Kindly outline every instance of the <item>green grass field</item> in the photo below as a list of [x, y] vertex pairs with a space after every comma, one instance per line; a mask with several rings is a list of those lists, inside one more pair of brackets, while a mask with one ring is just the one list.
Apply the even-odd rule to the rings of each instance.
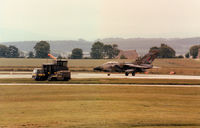
[[[199, 60], [189, 59], [156, 59], [153, 63], [156, 67], [160, 67], [158, 68], [148, 70], [149, 73], [154, 74], [168, 74], [172, 71], [176, 72], [176, 74], [195, 75], [200, 75], [200, 62]], [[32, 59], [16, 58], [18, 59], [10, 58], [0, 58], [0, 71], [31, 71], [34, 69], [32, 68], [40, 67], [44, 63], [51, 63], [52, 61], [52, 59]], [[71, 59], [73, 60], [68, 60], [68, 64], [71, 71], [84, 71], [88, 72], [93, 71], [93, 68], [102, 64], [109, 61], [127, 62], [131, 62], [134, 60], [116, 60], [102, 59], [98, 60], [90, 59], [77, 59], [79, 60]]]
[[111, 86], [0, 86], [0, 127], [4, 128], [50, 128], [54, 127], [58, 128], [200, 128], [200, 88], [190, 87], [157, 87]]

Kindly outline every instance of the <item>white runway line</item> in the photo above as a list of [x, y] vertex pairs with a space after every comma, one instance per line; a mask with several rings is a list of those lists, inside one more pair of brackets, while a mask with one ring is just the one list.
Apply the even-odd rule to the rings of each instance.
[[[108, 75], [104, 73], [83, 73], [73, 72], [71, 77], [74, 78], [121, 78], [138, 79], [185, 79], [189, 80], [187, 79], [196, 80], [200, 80], [200, 76], [183, 75], [162, 75], [146, 74], [136, 74], [136, 76], [130, 76], [132, 75], [126, 76], [123, 74], [111, 74], [110, 76], [106, 76]], [[15, 74], [12, 73], [8, 74], [0, 74], [0, 79], [3, 78], [30, 78], [32, 77], [31, 74]]]
[[47, 83], [42, 84], [32, 83], [33, 84], [29, 83], [20, 83], [22, 84], [18, 83], [0, 83], [0, 86], [6, 86], [4, 85], [9, 86], [115, 86], [128, 87], [126, 86], [131, 87], [136, 87], [134, 86], [143, 87], [200, 87], [200, 85], [152, 85], [144, 84], [146, 85], [134, 84], [45, 84]]

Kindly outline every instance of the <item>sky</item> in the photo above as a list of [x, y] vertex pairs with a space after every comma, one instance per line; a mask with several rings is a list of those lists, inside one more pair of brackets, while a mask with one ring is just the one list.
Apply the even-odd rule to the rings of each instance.
[[0, 0], [0, 42], [17, 41], [40, 40], [72, 40], [83, 39], [92, 41], [93, 40], [112, 37], [131, 38], [175, 38], [198, 37], [200, 36], [200, 0]]

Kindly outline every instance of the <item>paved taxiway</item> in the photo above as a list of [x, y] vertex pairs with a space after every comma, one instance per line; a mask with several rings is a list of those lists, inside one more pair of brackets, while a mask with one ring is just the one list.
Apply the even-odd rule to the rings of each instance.
[[[162, 75], [146, 74], [136, 74], [136, 76], [130, 76], [132, 75], [126, 76], [123, 74], [112, 74], [109, 76], [108, 77], [106, 73], [85, 73], [73, 72], [72, 74], [72, 78], [122, 78], [137, 79], [135, 78], [140, 79], [138, 78], [145, 79], [193, 79], [200, 80], [200, 76], [183, 75]], [[15, 72], [3, 72], [5, 73], [0, 73], [0, 79], [3, 78], [31, 78], [31, 73]]]

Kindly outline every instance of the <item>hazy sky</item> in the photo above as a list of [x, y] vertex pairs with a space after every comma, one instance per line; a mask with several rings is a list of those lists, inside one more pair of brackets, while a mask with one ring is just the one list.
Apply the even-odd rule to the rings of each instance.
[[193, 37], [200, 36], [200, 0], [0, 0], [0, 42], [7, 41], [41, 40], [60, 40], [77, 39], [82, 38], [88, 40], [94, 40], [99, 38], [114, 37], [132, 38], [137, 37], [164, 37], [168, 38], [173, 37]]

